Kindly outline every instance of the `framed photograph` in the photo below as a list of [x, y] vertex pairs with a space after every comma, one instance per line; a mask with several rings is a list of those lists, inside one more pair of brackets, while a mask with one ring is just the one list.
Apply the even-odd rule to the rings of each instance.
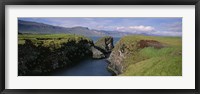
[[100, 93], [108, 94], [112, 93], [123, 94], [130, 94], [134, 93], [139, 94], [143, 93], [158, 94], [175, 94], [199, 94], [199, 61], [198, 57], [199, 51], [199, 18], [200, 4], [199, 0], [135, 0], [131, 1], [127, 0], [122, 1], [118, 0], [105, 1], [99, 0], [57, 0], [26, 1], [20, 0], [10, 0], [6, 1], [1, 1], [1, 34], [1, 45], [0, 82], [2, 94], [19, 94], [23, 93], [27, 94], [38, 93], [42, 94], [51, 93], [59, 94], [63, 93], [74, 94], [83, 93], [87, 94]]

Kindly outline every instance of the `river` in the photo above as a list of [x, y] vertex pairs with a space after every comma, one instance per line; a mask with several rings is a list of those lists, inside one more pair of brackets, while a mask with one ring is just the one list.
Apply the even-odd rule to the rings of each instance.
[[[86, 59], [88, 60], [84, 60], [79, 63], [76, 65], [72, 67], [65, 68], [57, 70], [49, 74], [51, 76], [112, 76], [112, 72], [111, 74], [107, 69], [108, 64], [106, 60], [107, 59]], [[92, 37], [93, 41], [96, 42], [99, 38], [100, 37]], [[121, 38], [114, 38], [114, 39], [113, 43], [116, 44], [116, 42]]]

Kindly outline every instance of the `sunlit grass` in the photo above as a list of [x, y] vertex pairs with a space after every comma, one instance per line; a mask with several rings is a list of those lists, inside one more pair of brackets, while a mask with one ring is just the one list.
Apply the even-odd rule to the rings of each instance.
[[25, 44], [25, 40], [30, 40], [34, 46], [35, 45], [36, 47], [40, 46], [47, 47], [51, 50], [54, 51], [52, 50], [58, 49], [66, 45], [63, 44], [66, 44], [70, 42], [79, 43], [81, 41], [85, 41], [89, 43], [92, 43], [92, 40], [86, 37], [80, 35], [68, 34], [24, 34], [22, 35], [18, 35], [18, 44], [22, 45]]
[[[120, 75], [127, 76], [181, 76], [182, 74], [182, 42], [181, 37], [163, 37], [143, 36], [125, 36], [127, 37], [123, 37], [118, 44], [119, 45], [126, 44], [126, 49], [129, 54], [127, 54], [127, 56], [123, 61], [123, 67], [124, 65], [123, 73]], [[138, 49], [135, 45], [139, 40], [155, 40], [165, 45], [165, 47], [160, 49], [158, 49], [151, 47], [147, 47], [142, 49]], [[114, 48], [114, 50], [120, 49], [118, 48], [122, 46], [117, 46], [119, 47]]]
[[31, 40], [33, 42], [37, 43], [42, 41], [45, 45], [49, 44], [53, 41], [54, 43], [58, 43], [58, 44], [68, 41], [66, 42], [73, 41], [74, 41], [78, 43], [78, 42], [82, 40], [86, 40], [92, 42], [92, 40], [86, 37], [80, 35], [70, 34], [25, 34], [21, 35], [18, 35], [18, 44], [24, 44], [26, 39]]

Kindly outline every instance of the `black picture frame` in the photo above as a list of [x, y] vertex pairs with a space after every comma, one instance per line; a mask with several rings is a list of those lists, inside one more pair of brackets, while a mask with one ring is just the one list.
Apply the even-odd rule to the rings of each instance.
[[[0, 10], [1, 8], [0, 15], [1, 13], [0, 20], [0, 61], [1, 59], [0, 66], [0, 92], [3, 94], [35, 94], [33, 93], [40, 94], [49, 94], [47, 93], [54, 94], [95, 94], [93, 93], [100, 94], [150, 94], [199, 94], [199, 73], [200, 69], [199, 60], [198, 55], [199, 57], [199, 48], [200, 43], [198, 43], [200, 39], [199, 35], [200, 29], [200, 0], [108, 0], [58, 0], [3, 0], [5, 1], [0, 1]], [[80, 90], [74, 89], [24, 89], [18, 89], [20, 90], [14, 89], [5, 89], [5, 80], [6, 82], [5, 75], [5, 49], [5, 41], [6, 43], [5, 36], [5, 6], [7, 5], [195, 5], [195, 56], [195, 89], [78, 89]]]

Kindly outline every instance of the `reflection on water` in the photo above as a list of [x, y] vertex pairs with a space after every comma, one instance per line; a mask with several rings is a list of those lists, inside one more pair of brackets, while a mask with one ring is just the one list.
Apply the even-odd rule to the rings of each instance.
[[88, 59], [90, 60], [85, 60], [81, 62], [75, 66], [68, 68], [58, 70], [50, 74], [52, 76], [109, 76], [113, 75], [107, 70], [108, 62], [107, 64], [106, 59], [98, 59], [100, 60]]

